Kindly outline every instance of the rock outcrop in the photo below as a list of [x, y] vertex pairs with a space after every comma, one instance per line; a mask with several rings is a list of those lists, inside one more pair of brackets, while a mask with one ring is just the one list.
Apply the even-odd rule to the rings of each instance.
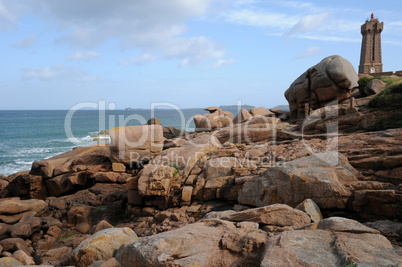
[[290, 116], [292, 120], [302, 119], [309, 114], [305, 114], [306, 108], [315, 110], [316, 109], [324, 106], [334, 100], [341, 101], [350, 97], [352, 93], [352, 90], [358, 88], [358, 76], [351, 63], [345, 59], [339, 56], [332, 56], [325, 58], [318, 64], [310, 68], [295, 80], [285, 92], [285, 97], [289, 104], [290, 112]]
[[202, 134], [192, 139], [188, 140], [181, 147], [171, 148], [162, 152], [162, 153], [145, 166], [137, 181], [130, 181], [130, 194], [135, 195], [128, 201], [132, 204], [138, 204], [141, 198], [149, 198], [154, 200], [160, 208], [167, 208], [176, 195], [181, 193], [180, 189], [198, 161], [207, 155], [207, 153], [217, 149], [221, 146], [220, 142], [212, 135]]
[[345, 208], [347, 200], [352, 194], [351, 190], [347, 187], [347, 184], [358, 181], [356, 177], [357, 171], [349, 164], [347, 159], [340, 154], [328, 152], [324, 154], [318, 154], [311, 156], [298, 159], [285, 163], [280, 166], [268, 168], [262, 177], [256, 177], [251, 181], [245, 183], [239, 193], [238, 201], [242, 204], [257, 206], [262, 206], [277, 203], [283, 203], [294, 207], [306, 199], [311, 198], [321, 208]]
[[46, 178], [51, 178], [63, 174], [72, 172], [83, 167], [87, 165], [98, 165], [98, 167], [102, 167], [110, 162], [109, 158], [110, 154], [109, 147], [105, 144], [88, 147], [77, 147], [72, 150], [54, 157], [45, 160], [33, 162], [30, 174], [35, 175], [40, 175]]
[[[317, 108], [313, 114], [314, 120], [295, 124], [279, 121], [287, 119], [287, 113], [273, 109], [274, 118], [262, 108], [253, 109], [248, 119], [237, 124], [215, 129], [211, 132], [189, 133], [182, 137], [177, 137], [167, 140], [159, 128], [158, 151], [152, 149], [152, 137], [144, 147], [133, 146], [133, 150], [151, 154], [148, 159], [142, 158], [134, 164], [114, 160], [108, 145], [78, 148], [53, 158], [34, 163], [31, 170], [0, 177], [0, 264], [38, 264], [54, 266], [186, 266], [190, 265], [215, 266], [401, 266], [402, 208], [402, 129], [398, 126], [378, 129], [381, 120], [398, 125], [398, 110], [384, 102], [373, 111], [368, 105], [379, 96], [384, 100], [400, 103], [388, 97], [390, 92], [397, 93], [401, 86], [396, 84], [377, 95], [348, 100], [328, 108]], [[338, 123], [338, 133], [327, 133], [326, 124]], [[163, 127], [154, 119], [142, 128]], [[217, 107], [210, 107], [208, 111], [222, 114]]]
[[143, 125], [139, 126], [130, 126], [115, 128], [109, 131], [111, 140], [110, 145], [110, 156], [113, 162], [120, 162], [127, 165], [138, 163], [147, 162], [159, 154], [163, 149], [163, 143], [164, 139], [163, 134], [163, 127], [160, 125]]
[[235, 265], [240, 266], [257, 266], [260, 260], [261, 252], [267, 239], [267, 235], [263, 231], [238, 228], [231, 222], [214, 219], [215, 220], [206, 220], [171, 231], [144, 238], [135, 243], [124, 245], [117, 251], [116, 258], [122, 266], [139, 266], [143, 267], [150, 266], [231, 266]]
[[[380, 235], [374, 230], [364, 226], [355, 221], [349, 220], [349, 227], [341, 227], [342, 223], [338, 224], [341, 228], [335, 227], [321, 227], [316, 230], [309, 230], [287, 231], [279, 234], [269, 239], [266, 245], [262, 261], [260, 266], [346, 266], [351, 265], [374, 266], [396, 266], [402, 262], [402, 257], [385, 237]], [[325, 220], [319, 224], [333, 225]], [[329, 218], [328, 221], [335, 221], [338, 219]]]
[[232, 113], [227, 111], [223, 111], [218, 107], [207, 107], [209, 108], [205, 108], [205, 110], [210, 112], [209, 114], [195, 115], [193, 119], [196, 127], [196, 132], [209, 131], [215, 130], [224, 127], [228, 126], [232, 124], [233, 117]]

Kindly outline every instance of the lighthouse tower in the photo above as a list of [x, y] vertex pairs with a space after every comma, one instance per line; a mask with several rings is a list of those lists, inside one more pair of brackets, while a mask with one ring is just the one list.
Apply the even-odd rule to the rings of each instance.
[[371, 15], [371, 19], [366, 21], [361, 27], [362, 40], [361, 55], [360, 57], [359, 74], [379, 73], [383, 72], [383, 68], [381, 52], [381, 33], [383, 29], [383, 22], [379, 22], [379, 20], [375, 18], [373, 12]]

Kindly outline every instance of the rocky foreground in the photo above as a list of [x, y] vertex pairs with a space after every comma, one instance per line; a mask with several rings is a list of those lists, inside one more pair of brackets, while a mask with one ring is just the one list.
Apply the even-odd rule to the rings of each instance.
[[[91, 147], [80, 147], [50, 159], [33, 163], [31, 170], [0, 178], [0, 266], [36, 265], [75, 266], [402, 266], [402, 144], [401, 105], [389, 105], [384, 107], [376, 92], [368, 96], [353, 92], [354, 85], [350, 83], [349, 91], [341, 93], [343, 101], [328, 107], [320, 106], [329, 99], [314, 102], [313, 108], [303, 109], [307, 100], [295, 102], [291, 109], [292, 115], [282, 110], [259, 108], [240, 111], [236, 117], [215, 107], [207, 108], [210, 113], [194, 117], [197, 133], [186, 133], [161, 125], [153, 118], [146, 125], [118, 128], [110, 131], [111, 144], [101, 144]], [[392, 89], [387, 96], [400, 97], [401, 89]], [[317, 72], [309, 69], [307, 79], [313, 79]], [[133, 146], [145, 134], [147, 140]], [[337, 131], [328, 131], [333, 125], [337, 125]], [[298, 99], [296, 91], [289, 94]]]

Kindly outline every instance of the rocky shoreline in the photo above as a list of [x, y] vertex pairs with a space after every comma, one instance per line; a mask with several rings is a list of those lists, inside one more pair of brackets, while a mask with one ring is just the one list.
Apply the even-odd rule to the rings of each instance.
[[[311, 68], [294, 82], [286, 95], [290, 105], [290, 112], [275, 109], [255, 108], [248, 110], [243, 109], [235, 116], [216, 107], [207, 108], [208, 114], [194, 116], [197, 132], [189, 133], [160, 125], [157, 119], [151, 119], [146, 125], [123, 127], [109, 131], [111, 143], [88, 147], [79, 147], [53, 158], [33, 163], [31, 170], [0, 178], [0, 266], [36, 265], [57, 266], [326, 266], [400, 266], [402, 262], [402, 127], [398, 125], [402, 106], [384, 106], [378, 98], [385, 95], [398, 99], [402, 91], [391, 84], [380, 89], [360, 90], [356, 87], [358, 78], [342, 59], [332, 57]], [[327, 131], [336, 123], [337, 131]], [[327, 106], [334, 98], [339, 102]]]

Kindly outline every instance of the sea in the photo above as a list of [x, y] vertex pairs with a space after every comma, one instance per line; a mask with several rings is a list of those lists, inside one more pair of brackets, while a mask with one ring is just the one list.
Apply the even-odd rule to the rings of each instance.
[[[209, 113], [204, 110], [195, 108], [178, 110], [172, 109], [164, 109], [102, 110], [11, 110], [13, 111], [0, 110], [0, 175], [10, 175], [20, 171], [30, 170], [33, 162], [49, 158], [68, 151], [77, 146], [90, 146], [98, 143], [92, 136], [97, 134], [103, 130], [123, 126], [141, 125], [145, 123], [152, 117], [158, 118], [160, 123], [164, 126], [172, 126], [178, 129], [184, 129], [191, 132], [194, 131], [195, 126], [192, 117], [197, 114]], [[236, 116], [238, 110], [232, 109], [224, 109], [232, 112]]]

